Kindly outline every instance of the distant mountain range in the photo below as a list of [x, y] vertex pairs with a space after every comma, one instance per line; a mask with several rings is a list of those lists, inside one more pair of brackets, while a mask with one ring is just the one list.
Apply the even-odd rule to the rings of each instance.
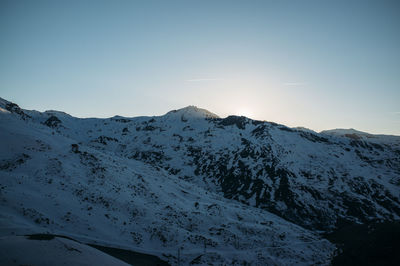
[[242, 116], [219, 117], [209, 111], [192, 106], [169, 112], [162, 116], [128, 118], [117, 116], [108, 119], [76, 118], [59, 111], [36, 112], [22, 109], [17, 105], [0, 98], [0, 231], [2, 236], [47, 233], [67, 236], [85, 243], [127, 249], [156, 256], [172, 265], [204, 264], [223, 265], [294, 265], [329, 264], [338, 249], [324, 237], [348, 226], [387, 222], [397, 222], [400, 218], [400, 136], [374, 135], [350, 129], [336, 129], [318, 133], [302, 128], [291, 128], [271, 122], [253, 120]]

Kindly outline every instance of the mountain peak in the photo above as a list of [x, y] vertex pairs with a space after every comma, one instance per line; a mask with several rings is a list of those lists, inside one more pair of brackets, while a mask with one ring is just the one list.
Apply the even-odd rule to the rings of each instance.
[[342, 136], [354, 139], [360, 139], [364, 137], [369, 138], [374, 138], [374, 135], [364, 132], [356, 130], [352, 128], [348, 129], [344, 129], [338, 128], [337, 129], [325, 130], [320, 132], [320, 133], [329, 135], [338, 136]]
[[180, 109], [170, 111], [165, 115], [170, 116], [179, 116], [183, 118], [183, 119], [192, 118], [219, 118], [219, 116], [205, 109], [199, 108], [195, 106], [191, 105]]

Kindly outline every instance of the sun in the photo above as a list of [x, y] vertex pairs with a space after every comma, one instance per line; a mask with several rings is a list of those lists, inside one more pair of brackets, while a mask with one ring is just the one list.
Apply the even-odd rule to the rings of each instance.
[[250, 111], [252, 110], [248, 108], [240, 108], [235, 111], [235, 115], [240, 116], [244, 116], [248, 118], [253, 118], [254, 116], [254, 112]]

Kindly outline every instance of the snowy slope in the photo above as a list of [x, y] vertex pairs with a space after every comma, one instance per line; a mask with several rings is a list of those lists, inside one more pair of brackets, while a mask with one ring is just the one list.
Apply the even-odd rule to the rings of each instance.
[[243, 117], [232, 116], [222, 119], [202, 109], [190, 107], [170, 112], [163, 116], [130, 118], [116, 117], [108, 119], [78, 119], [62, 113], [26, 111], [14, 107], [13, 114], [33, 127], [47, 126], [46, 132], [51, 132], [58, 136], [63, 136], [91, 149], [124, 159], [140, 161], [158, 171], [162, 171], [209, 191], [251, 206], [267, 210], [295, 223], [310, 229], [331, 230], [345, 223], [364, 222], [372, 220], [399, 220], [400, 212], [399, 188], [400, 182], [400, 142], [398, 136], [378, 136], [358, 138], [315, 133], [301, 129], [292, 129], [275, 123], [256, 121]]
[[[273, 214], [256, 204], [257, 198], [231, 200], [216, 176], [206, 176], [207, 168], [197, 170], [202, 165], [207, 164], [206, 155], [198, 152], [198, 146], [213, 150], [212, 154], [222, 160], [220, 153], [225, 150], [228, 154], [243, 143], [241, 132], [229, 125], [230, 120], [222, 120], [207, 111], [192, 107], [171, 112], [164, 116], [131, 118], [114, 117], [109, 119], [78, 119], [61, 112], [49, 111], [43, 113], [21, 109], [16, 105], [1, 99], [0, 107], [8, 112], [0, 112], [0, 232], [2, 236], [47, 232], [70, 236], [84, 243], [96, 243], [106, 246], [118, 247], [156, 255], [174, 265], [178, 263], [178, 248], [180, 264], [215, 264], [230, 265], [248, 263], [260, 265], [327, 264], [334, 249], [333, 245], [316, 234]], [[265, 147], [261, 146], [257, 148], [262, 152]], [[219, 137], [210, 137], [217, 132]]]
[[116, 266], [128, 266], [129, 264], [108, 255], [93, 248], [65, 238], [55, 237], [54, 239], [46, 240], [36, 240], [21, 236], [8, 236], [4, 237], [0, 237], [0, 265], [16, 266], [23, 265], [39, 265], [43, 266], [62, 265], [74, 265], [89, 266], [93, 265]]

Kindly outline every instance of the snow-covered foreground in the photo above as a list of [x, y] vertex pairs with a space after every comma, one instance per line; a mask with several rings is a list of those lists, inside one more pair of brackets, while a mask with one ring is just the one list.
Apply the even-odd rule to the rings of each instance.
[[4, 237], [0, 237], [0, 265], [16, 266], [23, 265], [39, 265], [43, 266], [64, 265], [73, 265], [90, 266], [94, 265], [115, 266], [127, 266], [128, 264], [104, 253], [96, 249], [65, 238], [55, 237], [54, 239], [42, 240], [29, 239], [29, 237], [19, 236], [6, 236]]
[[[142, 117], [130, 119], [119, 117], [107, 119], [79, 119], [57, 111], [38, 112], [24, 110], [0, 98], [0, 236], [48, 233], [69, 236], [82, 242], [122, 248], [155, 255], [173, 265], [197, 264], [230, 265], [249, 263], [256, 265], [293, 265], [328, 264], [335, 249], [333, 245], [309, 229], [314, 226], [324, 228], [334, 226], [339, 219], [397, 218], [398, 202], [398, 160], [392, 158], [398, 148], [397, 137], [392, 142], [353, 148], [346, 138], [293, 130], [279, 125], [234, 117], [221, 120], [210, 112], [193, 107], [171, 112], [161, 117]], [[378, 159], [383, 156], [387, 159], [380, 168], [375, 167], [379, 162], [368, 162], [369, 158]], [[349, 213], [348, 204], [358, 203]], [[352, 145], [366, 145], [360, 141]], [[367, 214], [364, 205], [371, 208]]]

